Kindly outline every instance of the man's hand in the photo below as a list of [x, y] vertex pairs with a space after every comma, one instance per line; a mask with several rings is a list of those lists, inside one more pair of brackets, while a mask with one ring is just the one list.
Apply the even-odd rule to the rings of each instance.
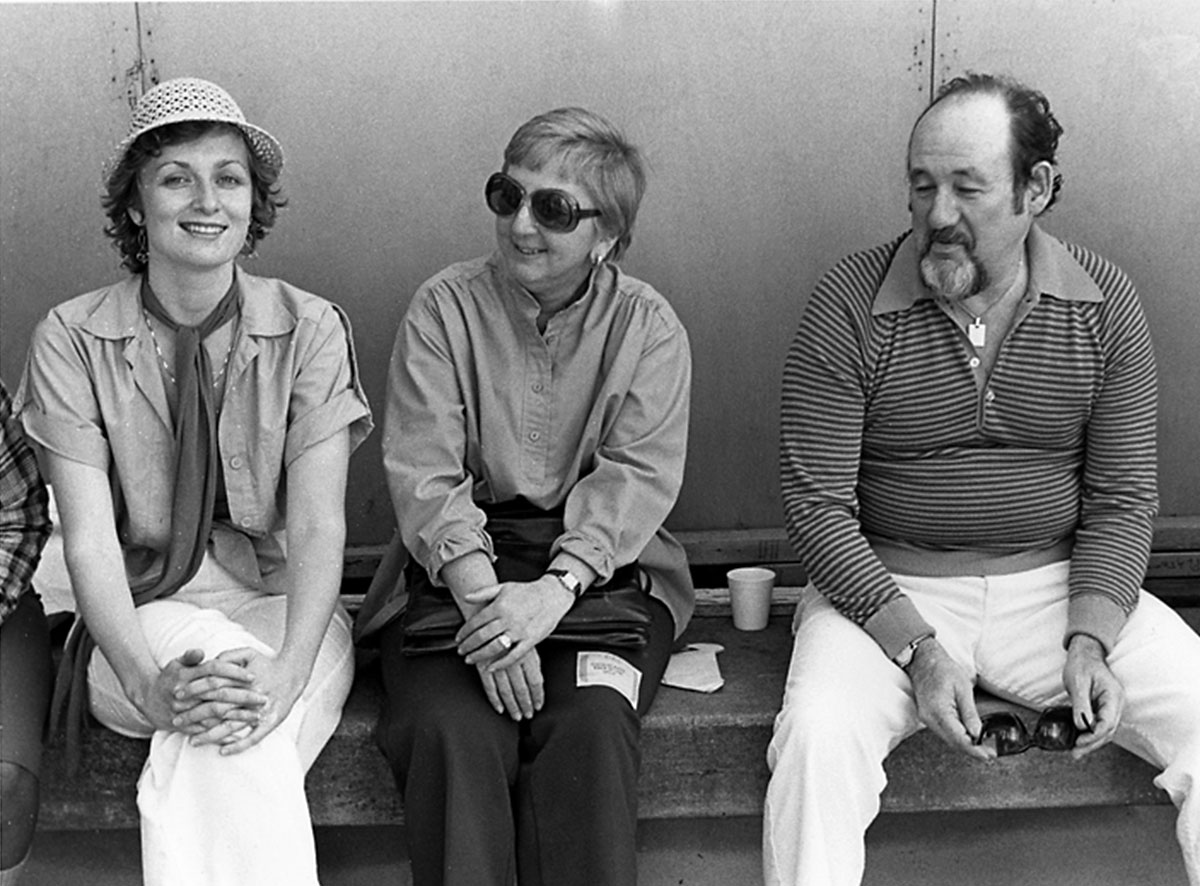
[[907, 672], [912, 681], [920, 720], [953, 748], [981, 760], [989, 760], [995, 757], [995, 750], [975, 743], [981, 731], [980, 718], [974, 702], [974, 685], [964, 669], [952, 660], [936, 638], [930, 638], [919, 645]]
[[1067, 660], [1063, 672], [1063, 682], [1071, 702], [1075, 724], [1080, 731], [1072, 756], [1078, 759], [1111, 741], [1122, 715], [1124, 703], [1124, 688], [1106, 664], [1104, 647], [1092, 636], [1076, 633], [1069, 641]]
[[500, 714], [506, 713], [515, 721], [532, 718], [543, 707], [545, 699], [543, 681], [538, 652], [534, 649], [516, 663], [506, 668], [495, 670], [483, 663], [476, 665], [485, 693], [493, 707]]

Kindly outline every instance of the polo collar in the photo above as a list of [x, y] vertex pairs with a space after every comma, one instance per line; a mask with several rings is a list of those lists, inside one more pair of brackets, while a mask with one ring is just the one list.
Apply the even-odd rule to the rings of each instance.
[[[1061, 242], [1034, 224], [1026, 241], [1030, 269], [1028, 291], [1066, 301], [1103, 302], [1103, 294], [1095, 282]], [[897, 248], [872, 305], [872, 315], [877, 316], [906, 310], [923, 300], [932, 300], [934, 296], [920, 279], [915, 239], [910, 230]]]

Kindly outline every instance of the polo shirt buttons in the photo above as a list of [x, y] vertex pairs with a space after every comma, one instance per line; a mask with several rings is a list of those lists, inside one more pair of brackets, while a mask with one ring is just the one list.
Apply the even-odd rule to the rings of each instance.
[[990, 404], [994, 402], [996, 398], [995, 392], [989, 389], [985, 394], [984, 399], [986, 404]]
[[977, 368], [980, 364], [981, 360], [977, 357], [971, 357], [969, 361], [969, 366], [972, 368]]
[[529, 440], [535, 442], [539, 440], [541, 436], [539, 432], [535, 431], [531, 431], [528, 436]]
[[539, 393], [543, 390], [543, 386], [541, 382], [534, 382], [531, 386], [531, 390], [536, 393]]
[[243, 459], [239, 456], [233, 456], [228, 460], [229, 467], [236, 470], [242, 468], [244, 464]]

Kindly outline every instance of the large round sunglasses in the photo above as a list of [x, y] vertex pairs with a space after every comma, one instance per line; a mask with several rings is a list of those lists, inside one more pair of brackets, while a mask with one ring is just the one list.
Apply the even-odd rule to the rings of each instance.
[[[582, 209], [573, 195], [558, 189], [537, 189], [530, 194], [530, 205], [533, 217], [542, 228], [558, 233], [568, 233], [574, 231], [581, 219], [603, 215], [600, 209]], [[507, 217], [518, 213], [526, 193], [521, 184], [503, 172], [497, 172], [490, 176], [485, 187], [485, 199], [490, 210], [498, 216]]]

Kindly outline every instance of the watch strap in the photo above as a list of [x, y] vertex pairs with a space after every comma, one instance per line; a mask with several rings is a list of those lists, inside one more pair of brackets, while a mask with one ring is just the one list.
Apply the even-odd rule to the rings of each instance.
[[583, 586], [581, 580], [566, 569], [552, 568], [546, 570], [546, 574], [553, 576], [558, 579], [567, 591], [571, 593], [573, 597], [577, 599], [583, 593]]
[[908, 667], [912, 664], [917, 650], [922, 643], [934, 636], [932, 633], [927, 633], [916, 638], [906, 645], [893, 659], [894, 663], [903, 670], [907, 671]]

